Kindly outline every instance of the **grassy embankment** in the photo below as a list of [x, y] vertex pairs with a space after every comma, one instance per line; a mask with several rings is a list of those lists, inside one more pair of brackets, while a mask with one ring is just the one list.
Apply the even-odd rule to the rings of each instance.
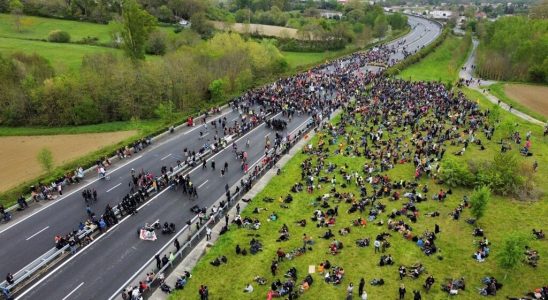
[[[397, 299], [397, 289], [401, 283], [405, 283], [410, 298], [414, 289], [423, 291], [423, 299], [449, 299], [448, 295], [440, 290], [440, 284], [446, 278], [466, 277], [467, 289], [459, 292], [459, 299], [480, 299], [476, 288], [482, 286], [481, 279], [486, 276], [495, 276], [504, 286], [497, 297], [502, 299], [505, 295], [520, 296], [546, 283], [546, 278], [542, 272], [548, 265], [542, 258], [537, 269], [521, 263], [515, 270], [508, 271], [500, 268], [495, 260], [503, 240], [510, 232], [527, 236], [529, 246], [539, 251], [541, 257], [548, 255], [548, 248], [544, 242], [533, 240], [530, 229], [542, 227], [544, 217], [548, 214], [547, 196], [536, 202], [520, 201], [506, 197], [492, 196], [485, 215], [479, 222], [491, 242], [491, 256], [483, 263], [476, 262], [471, 256], [476, 249], [478, 239], [471, 235], [473, 227], [463, 221], [471, 216], [467, 208], [459, 221], [454, 221], [448, 214], [461, 202], [464, 195], [470, 195], [471, 190], [458, 188], [442, 203], [429, 200], [416, 205], [421, 213], [418, 222], [411, 225], [415, 234], [420, 234], [427, 230], [433, 230], [435, 224], [439, 224], [442, 232], [436, 242], [441, 251], [442, 260], [424, 255], [414, 243], [393, 232], [390, 241], [392, 246], [386, 251], [396, 259], [396, 266], [378, 267], [379, 254], [374, 254], [372, 247], [358, 248], [355, 244], [356, 239], [367, 237], [373, 238], [382, 231], [387, 231], [386, 227], [369, 224], [364, 228], [350, 226], [352, 220], [357, 219], [358, 214], [346, 214], [350, 204], [340, 203], [337, 225], [332, 230], [345, 246], [337, 257], [327, 253], [328, 241], [318, 238], [326, 229], [317, 227], [309, 220], [315, 208], [311, 204], [316, 197], [329, 191], [331, 184], [312, 194], [302, 192], [293, 195], [294, 200], [289, 209], [281, 209], [278, 202], [266, 203], [261, 200], [267, 197], [277, 199], [288, 194], [291, 186], [300, 180], [300, 163], [309, 156], [299, 153], [282, 170], [283, 176], [275, 177], [241, 214], [259, 219], [262, 225], [260, 230], [238, 229], [233, 226], [205, 255], [194, 269], [192, 278], [184, 290], [173, 295], [171, 299], [195, 299], [199, 284], [208, 284], [212, 299], [261, 299], [265, 296], [273, 279], [280, 278], [291, 266], [298, 269], [298, 284], [302, 281], [310, 265], [317, 265], [328, 258], [334, 264], [345, 268], [346, 274], [341, 287], [324, 283], [320, 275], [314, 274], [314, 285], [303, 295], [303, 299], [343, 299], [346, 294], [346, 286], [353, 281], [356, 291], [360, 277], [367, 279], [366, 289], [371, 299]], [[535, 156], [531, 158], [518, 157], [528, 165], [537, 160], [541, 166], [535, 179], [538, 185], [546, 190], [545, 179], [548, 174], [548, 144], [542, 136], [542, 128], [528, 123], [502, 110], [501, 121], [517, 123], [520, 132], [532, 131]], [[279, 276], [271, 276], [269, 267], [278, 246], [287, 251], [301, 246], [303, 232], [312, 237], [316, 242], [312, 250], [293, 260], [280, 263]], [[421, 287], [426, 275], [416, 280], [407, 278], [400, 282], [397, 270], [400, 264], [410, 265], [419, 262], [424, 263], [428, 274], [433, 274], [437, 282], [427, 296]], [[464, 163], [468, 160], [483, 160], [491, 158], [499, 149], [500, 132], [496, 131], [492, 141], [483, 141], [487, 149], [482, 151], [472, 146], [461, 159]], [[234, 252], [236, 244], [248, 249], [252, 233], [263, 242], [264, 250], [256, 255], [236, 256]], [[363, 157], [355, 158], [332, 155], [326, 162], [330, 161], [340, 166], [347, 162], [350, 170], [360, 171], [366, 161]], [[394, 179], [412, 180], [414, 168], [411, 164], [403, 164], [389, 171], [387, 175]], [[479, 102], [482, 109], [493, 109], [493, 105], [479, 93], [469, 89], [462, 90], [471, 99]], [[268, 279], [267, 286], [259, 286], [254, 282], [255, 291], [250, 295], [242, 293], [242, 289], [258, 275]], [[281, 224], [288, 224], [291, 237], [290, 241], [280, 243], [276, 242]], [[432, 68], [419, 62], [415, 67], [414, 78], [426, 78]], [[421, 185], [429, 184], [428, 199], [441, 188], [448, 190], [429, 179], [421, 179]], [[215, 268], [208, 263], [220, 255], [226, 255], [229, 263]], [[384, 199], [380, 201], [387, 205], [387, 212], [401, 208], [401, 201], [393, 202]], [[386, 284], [382, 287], [370, 286], [369, 281], [373, 278], [384, 278]], [[348, 189], [337, 186], [337, 190], [359, 194], [357, 187], [352, 183]], [[336, 233], [341, 227], [351, 227], [352, 233], [343, 237]], [[267, 222], [269, 214], [275, 211], [280, 218], [274, 222]], [[458, 72], [457, 68], [443, 76], [452, 81]], [[305, 228], [298, 226], [294, 222], [305, 218], [309, 223]], [[423, 215], [436, 210], [441, 213], [436, 219]], [[452, 56], [444, 56], [446, 60], [436, 59], [440, 65], [448, 64]], [[269, 208], [258, 214], [251, 213], [256, 207]], [[446, 157], [458, 149], [454, 146], [447, 149]], [[338, 184], [344, 181], [341, 177], [337, 177]], [[386, 212], [381, 217], [386, 223]], [[431, 64], [426, 58], [424, 64]], [[512, 151], [517, 154], [517, 146]]]
[[418, 81], [422, 80], [429, 81], [433, 80], [445, 82], [455, 82], [458, 78], [458, 73], [466, 58], [469, 50], [469, 45], [465, 38], [449, 35], [445, 41], [436, 49], [430, 54], [418, 63], [411, 66], [402, 71], [399, 75], [400, 78], [408, 80]]

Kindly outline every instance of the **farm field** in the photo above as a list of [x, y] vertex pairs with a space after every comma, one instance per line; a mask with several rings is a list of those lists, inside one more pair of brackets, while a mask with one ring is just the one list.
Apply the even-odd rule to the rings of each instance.
[[18, 185], [24, 182], [35, 178], [42, 173], [41, 167], [38, 163], [36, 157], [38, 153], [42, 148], [46, 147], [51, 150], [54, 160], [54, 166], [58, 166], [106, 146], [114, 144], [127, 138], [135, 135], [138, 131], [133, 130], [131, 131], [122, 131], [106, 133], [93, 133], [73, 135], [35, 136], [18, 136], [0, 137], [0, 163], [7, 172], [0, 173], [0, 191], [5, 191]]
[[469, 45], [464, 38], [449, 35], [443, 43], [429, 55], [419, 62], [407, 68], [400, 73], [399, 77], [406, 80], [421, 81], [421, 80], [430, 81], [435, 80], [445, 82], [453, 82], [457, 80], [460, 67], [461, 67], [465, 60], [469, 49]]
[[546, 120], [548, 117], [548, 86], [527, 84], [509, 83], [505, 83], [499, 82], [488, 87], [493, 94], [503, 101], [511, 105], [515, 108], [540, 120]]
[[259, 33], [260, 35], [269, 36], [282, 37], [297, 38], [297, 29], [278, 26], [267, 25], [259, 24], [253, 24], [235, 23], [229, 26], [223, 22], [217, 21], [211, 21], [216, 29], [227, 31], [231, 30], [240, 33]]

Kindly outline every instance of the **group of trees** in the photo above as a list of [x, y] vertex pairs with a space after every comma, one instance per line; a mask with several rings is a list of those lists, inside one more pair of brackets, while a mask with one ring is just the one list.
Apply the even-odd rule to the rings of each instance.
[[500, 18], [494, 22], [485, 23], [481, 23], [478, 29], [480, 40], [477, 56], [477, 71], [480, 76], [497, 80], [531, 81], [548, 83], [548, 19], [536, 19], [517, 16]]
[[35, 54], [30, 56], [18, 53], [8, 57], [0, 56], [0, 94], [4, 95], [3, 104], [0, 108], [0, 125], [41, 125], [50, 126], [90, 124], [104, 122], [157, 117], [158, 107], [163, 106], [173, 107], [176, 111], [187, 111], [202, 106], [205, 100], [212, 98], [209, 89], [212, 82], [220, 79], [222, 83], [220, 93], [215, 97], [223, 97], [246, 89], [253, 85], [254, 80], [285, 70], [287, 64], [275, 46], [267, 42], [259, 43], [251, 41], [246, 41], [236, 34], [217, 34], [212, 38], [193, 47], [184, 45], [180, 50], [167, 54], [160, 60], [140, 62], [136, 63], [130, 59], [109, 54], [94, 55], [85, 57], [81, 69], [78, 73], [55, 76], [52, 68], [46, 60]]

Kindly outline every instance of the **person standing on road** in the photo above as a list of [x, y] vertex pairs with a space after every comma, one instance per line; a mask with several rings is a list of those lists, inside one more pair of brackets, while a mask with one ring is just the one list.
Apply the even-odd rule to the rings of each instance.
[[14, 282], [13, 275], [11, 273], [7, 273], [6, 280], [6, 282], [10, 285], [12, 285]]
[[155, 257], [156, 262], [156, 266], [158, 270], [161, 269], [161, 260], [159, 254], [156, 254]]
[[97, 192], [94, 188], [92, 194], [94, 202], [97, 202]]
[[215, 162], [213, 159], [211, 162], [211, 166], [212, 170], [215, 170]]
[[179, 252], [180, 248], [180, 244], [177, 238], [176, 240], [175, 238], [174, 245], [176, 249], [176, 252]]

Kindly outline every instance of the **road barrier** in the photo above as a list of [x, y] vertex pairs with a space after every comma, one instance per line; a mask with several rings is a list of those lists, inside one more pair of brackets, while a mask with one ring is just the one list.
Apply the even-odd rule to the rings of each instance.
[[[139, 281], [147, 275], [142, 272], [148, 267], [153, 269], [154, 277], [147, 290], [142, 293], [143, 298], [147, 298], [151, 296], [153, 291], [160, 286], [167, 273], [173, 269], [172, 267], [180, 263], [205, 236], [204, 230], [209, 226], [213, 226], [223, 219], [226, 214], [240, 199], [245, 193], [251, 189], [252, 185], [268, 171], [273, 168], [282, 156], [287, 153], [291, 147], [317, 125], [310, 121], [302, 124], [290, 133], [291, 138], [287, 142], [277, 149], [271, 148], [265, 156], [259, 160], [260, 164], [257, 171], [250, 169], [250, 174], [243, 178], [240, 182], [233, 185], [230, 189], [235, 191], [230, 197], [222, 196], [217, 200], [216, 204], [219, 203], [219, 210], [215, 213], [209, 215], [205, 214], [203, 219], [208, 220], [201, 224], [198, 215], [193, 218], [167, 243], [131, 278], [113, 294], [110, 300], [116, 299], [122, 290], [126, 288], [128, 284], [132, 286], [138, 286]], [[185, 243], [173, 255], [174, 258], [158, 270], [154, 270], [154, 266], [153, 262], [156, 255], [167, 255], [174, 251], [166, 251], [168, 247], [172, 244], [174, 240], [183, 237], [186, 233], [191, 234], [187, 239]], [[192, 226], [196, 226], [196, 231], [192, 233]], [[225, 203], [221, 208], [220, 203]], [[305, 126], [304, 130], [299, 129]], [[295, 135], [292, 134], [297, 131]]]
[[[28, 280], [32, 278], [41, 270], [60, 257], [70, 248], [68, 244], [59, 249], [54, 247], [20, 270], [13, 274], [14, 280], [14, 284], [8, 284], [6, 280], [0, 283], [0, 289], [4, 290], [12, 294], [21, 290], [26, 284]], [[247, 131], [243, 131], [237, 134], [227, 136], [223, 138], [224, 142], [222, 147], [216, 148], [214, 152], [210, 148], [198, 153], [195, 162], [200, 161], [200, 159], [205, 158], [211, 154], [219, 152], [225, 149], [236, 141], [237, 137], [243, 136], [252, 130], [261, 126], [264, 122], [272, 113], [267, 113], [254, 127], [250, 127]], [[185, 162], [179, 167], [174, 167], [173, 172], [167, 171], [168, 178], [171, 179], [180, 173], [189, 169], [195, 165]], [[95, 234], [99, 235], [98, 226], [91, 226], [76, 234], [82, 240], [87, 236]], [[155, 192], [159, 192], [161, 188], [159, 184], [156, 190], [151, 184], [146, 188], [149, 195]], [[122, 210], [116, 205], [113, 210], [117, 218], [123, 218]], [[165, 182], [165, 188], [169, 188], [172, 184]], [[153, 180], [158, 182], [163, 177], [158, 177]], [[74, 246], [78, 249], [79, 245]]]

